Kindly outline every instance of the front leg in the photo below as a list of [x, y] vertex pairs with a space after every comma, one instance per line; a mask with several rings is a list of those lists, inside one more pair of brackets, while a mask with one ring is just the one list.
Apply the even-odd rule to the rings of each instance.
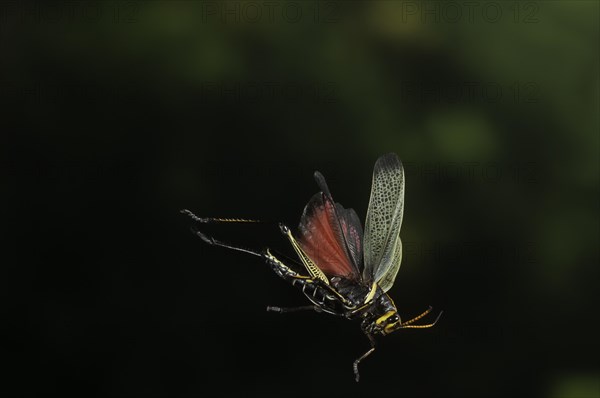
[[355, 377], [356, 382], [359, 382], [360, 377], [359, 373], [358, 368], [359, 363], [367, 357], [374, 352], [376, 344], [374, 337], [370, 334], [368, 333], [366, 334], [369, 339], [371, 346], [371, 348], [360, 357], [356, 360], [354, 361], [353, 366]]

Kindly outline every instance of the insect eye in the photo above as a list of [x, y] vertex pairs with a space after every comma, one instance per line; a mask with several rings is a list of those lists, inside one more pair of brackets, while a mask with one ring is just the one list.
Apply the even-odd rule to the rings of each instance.
[[389, 323], [394, 323], [398, 321], [399, 319], [397, 315], [395, 315], [391, 317], [390, 316]]

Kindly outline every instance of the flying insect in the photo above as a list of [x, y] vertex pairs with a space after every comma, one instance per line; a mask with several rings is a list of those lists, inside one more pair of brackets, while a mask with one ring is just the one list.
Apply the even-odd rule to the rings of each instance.
[[[431, 307], [416, 317], [403, 322], [400, 317], [396, 306], [388, 293], [394, 283], [402, 258], [402, 243], [399, 235], [403, 217], [405, 184], [403, 166], [396, 154], [390, 153], [382, 156], [375, 162], [370, 198], [364, 230], [355, 211], [334, 201], [322, 173], [315, 171], [314, 176], [320, 191], [313, 196], [305, 207], [298, 227], [295, 232], [283, 224], [278, 224], [305, 269], [300, 270], [286, 264], [272, 253], [271, 249], [256, 251], [219, 241], [192, 226], [192, 231], [206, 243], [254, 255], [264, 260], [278, 276], [300, 289], [311, 304], [305, 306], [289, 308], [269, 306], [266, 311], [281, 313], [309, 310], [331, 314], [359, 322], [362, 330], [369, 340], [371, 348], [352, 363], [356, 382], [360, 379], [358, 364], [374, 352], [376, 345], [375, 336], [386, 336], [397, 330], [430, 328], [436, 324], [441, 314], [430, 324], [414, 324], [432, 311]], [[181, 210], [198, 223], [258, 222], [255, 220], [219, 218], [200, 218], [188, 210]]]

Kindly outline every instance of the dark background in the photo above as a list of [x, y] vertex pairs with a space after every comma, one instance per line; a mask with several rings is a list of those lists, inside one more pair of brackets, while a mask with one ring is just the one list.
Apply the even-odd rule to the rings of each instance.
[[[598, 284], [599, 58], [598, 2], [594, 1], [474, 2], [405, 1], [253, 2], [150, 1], [33, 3], [5, 1], [0, 3], [2, 139], [3, 298], [7, 373], [2, 396], [67, 395], [90, 396], [255, 396], [550, 397], [599, 397], [597, 288]], [[316, 168], [325, 174], [335, 199], [365, 218], [375, 158], [396, 151], [406, 168], [403, 264], [391, 293], [404, 320], [431, 306], [445, 313], [434, 329], [401, 331], [381, 340], [377, 352], [361, 365], [362, 382], [355, 384], [350, 363], [369, 347], [357, 324], [322, 314], [267, 314], [266, 305], [295, 306], [307, 301], [255, 258], [205, 245], [189, 232], [190, 221], [177, 212], [186, 207], [203, 216], [259, 218], [274, 224], [213, 226], [206, 231], [220, 238], [255, 248], [268, 246], [292, 255], [275, 222], [296, 226], [305, 203], [317, 189], [311, 175]]]

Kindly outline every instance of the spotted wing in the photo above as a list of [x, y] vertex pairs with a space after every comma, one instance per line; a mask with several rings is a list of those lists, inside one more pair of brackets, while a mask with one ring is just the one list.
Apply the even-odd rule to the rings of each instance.
[[314, 176], [322, 191], [313, 196], [305, 208], [298, 229], [298, 243], [307, 256], [328, 276], [351, 276], [360, 278], [362, 266], [362, 241], [363, 233], [360, 221], [353, 209], [346, 209], [338, 203], [334, 203], [323, 176], [317, 171]]
[[392, 286], [401, 263], [402, 253], [402, 245], [399, 235], [403, 216], [404, 194], [404, 172], [401, 162], [395, 154], [391, 153], [382, 156], [377, 160], [374, 167], [371, 193], [365, 226], [364, 253], [364, 263], [363, 278], [367, 281], [376, 281], [382, 290], [387, 292]]

